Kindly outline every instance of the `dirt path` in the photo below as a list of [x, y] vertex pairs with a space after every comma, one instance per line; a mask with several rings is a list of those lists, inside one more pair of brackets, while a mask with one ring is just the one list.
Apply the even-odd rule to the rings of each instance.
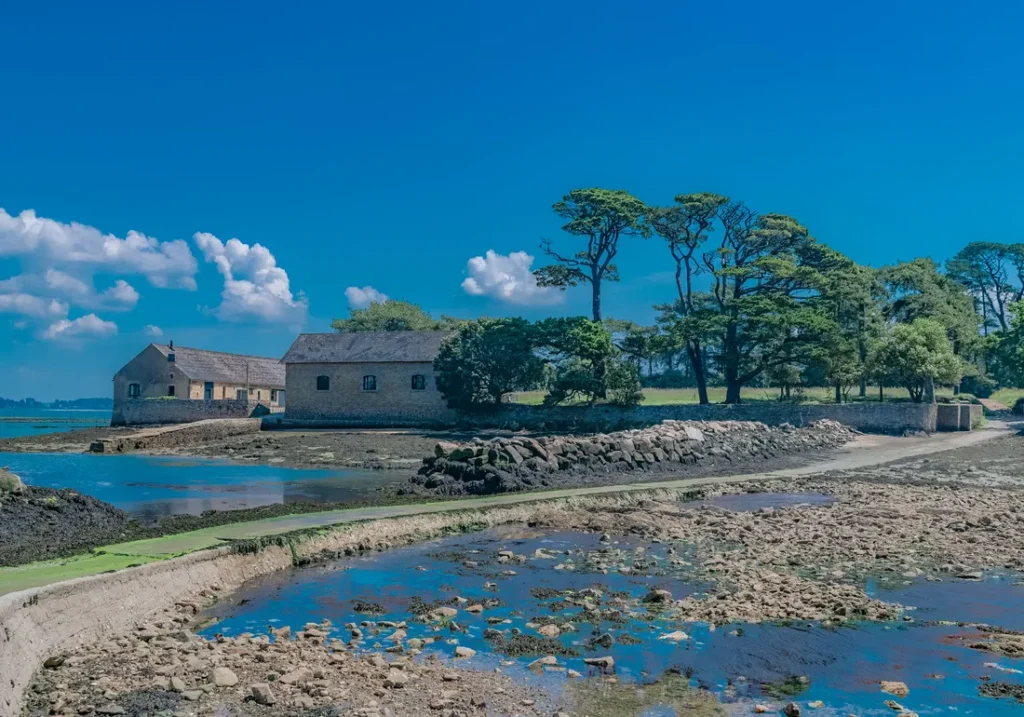
[[616, 493], [663, 489], [678, 490], [709, 485], [801, 476], [858, 469], [974, 446], [1011, 434], [1009, 424], [992, 421], [986, 429], [974, 432], [909, 438], [867, 435], [846, 446], [832, 459], [810, 465], [767, 472], [707, 477], [512, 494], [434, 503], [347, 509], [287, 516], [214, 527], [176, 535], [102, 547], [89, 554], [67, 560], [0, 569], [0, 594], [36, 587], [122, 567], [165, 559], [234, 541], [281, 534], [327, 526], [396, 517], [495, 507], [522, 503]]

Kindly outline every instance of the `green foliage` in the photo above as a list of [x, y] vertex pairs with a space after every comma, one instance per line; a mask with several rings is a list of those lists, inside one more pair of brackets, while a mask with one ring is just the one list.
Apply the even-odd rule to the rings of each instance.
[[606, 386], [610, 404], [621, 407], [631, 407], [641, 404], [644, 398], [639, 372], [632, 363], [618, 359], [609, 362], [606, 367]]
[[352, 309], [348, 319], [334, 319], [331, 324], [332, 329], [341, 332], [370, 331], [429, 331], [447, 328], [442, 321], [435, 319], [417, 305], [402, 301], [389, 300], [382, 302], [375, 302], [363, 309]]
[[434, 364], [437, 375], [437, 386], [450, 407], [464, 409], [499, 404], [506, 393], [534, 388], [543, 378], [543, 362], [534, 352], [537, 331], [524, 318], [484, 319], [465, 323], [460, 330], [444, 342]]
[[601, 285], [603, 281], [619, 281], [618, 268], [613, 262], [618, 252], [619, 239], [623, 236], [648, 236], [650, 231], [645, 222], [646, 207], [641, 201], [626, 191], [593, 188], [573, 190], [552, 206], [555, 213], [566, 221], [562, 229], [572, 236], [583, 238], [586, 242], [585, 248], [570, 255], [554, 251], [551, 241], [544, 241], [541, 246], [544, 253], [555, 262], [534, 272], [539, 285], [564, 289], [586, 283], [592, 286], [592, 308], [594, 321], [601, 321]]
[[987, 337], [985, 341], [986, 369], [1000, 386], [1024, 386], [1024, 302], [1018, 302], [1009, 306], [1010, 320], [1007, 328]]
[[615, 354], [611, 334], [602, 323], [580, 317], [546, 319], [536, 324], [538, 345], [546, 359], [555, 367], [555, 376], [544, 404], [553, 405], [582, 401], [592, 403], [608, 394], [607, 369]]
[[965, 367], [961, 359], [955, 354], [945, 328], [939, 321], [920, 318], [909, 324], [895, 324], [875, 352], [873, 358], [874, 372], [877, 378], [886, 385], [899, 385], [907, 389], [913, 401], [919, 402], [924, 399], [929, 385], [936, 384], [952, 385], [958, 383], [963, 375]]
[[1024, 298], [1024, 243], [1004, 244], [992, 242], [971, 242], [947, 263], [947, 270], [950, 277], [965, 287], [973, 297], [981, 312], [983, 326], [987, 327], [994, 324], [1000, 330], [1009, 330], [1012, 317], [1011, 305]]
[[969, 360], [980, 346], [979, 318], [975, 310], [973, 300], [952, 277], [939, 273], [937, 265], [931, 259], [920, 258], [912, 261], [882, 268], [879, 274], [888, 291], [888, 300], [883, 308], [887, 320], [903, 323], [910, 323], [920, 318], [930, 319], [942, 325], [953, 346], [954, 354]]

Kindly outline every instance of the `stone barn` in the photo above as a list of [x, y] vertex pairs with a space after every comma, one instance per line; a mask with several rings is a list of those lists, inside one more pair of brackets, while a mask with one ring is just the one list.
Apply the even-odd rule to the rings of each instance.
[[299, 335], [282, 360], [286, 367], [286, 383], [288, 395], [286, 419], [310, 424], [368, 426], [431, 425], [451, 422], [456, 414], [447, 405], [436, 386], [433, 364], [447, 332], [396, 331], [392, 332], [342, 332]]
[[172, 423], [215, 417], [247, 416], [258, 403], [272, 411], [285, 404], [285, 366], [276, 358], [250, 356], [177, 346], [151, 343], [116, 373], [113, 380], [113, 424]]

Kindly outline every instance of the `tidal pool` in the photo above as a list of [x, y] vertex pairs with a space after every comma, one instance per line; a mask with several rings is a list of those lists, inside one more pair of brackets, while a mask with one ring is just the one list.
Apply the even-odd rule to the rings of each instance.
[[378, 487], [405, 477], [369, 470], [329, 470], [234, 464], [223, 461], [130, 455], [116, 456], [58, 453], [0, 453], [0, 462], [30, 485], [53, 488], [70, 488], [112, 504], [148, 522], [179, 513], [197, 515], [209, 510], [226, 510], [301, 502], [363, 501], [372, 497]]
[[[567, 679], [564, 673], [530, 671], [526, 666], [540, 654], [516, 655], [505, 651], [509, 643], [485, 637], [487, 630], [535, 635], [544, 621], [561, 625], [559, 664], [587, 675], [595, 673], [582, 658], [612, 655], [620, 681], [642, 685], [673, 675], [714, 692], [733, 715], [753, 715], [756, 702], [778, 707], [794, 699], [810, 714], [847, 717], [896, 714], [884, 701], [891, 698], [921, 715], [1020, 715], [1022, 705], [980, 696], [977, 689], [984, 678], [1017, 684], [1024, 682], [1024, 660], [1012, 660], [969, 649], [960, 638], [972, 631], [934, 622], [952, 620], [1020, 626], [1023, 590], [1010, 575], [979, 582], [917, 582], [892, 590], [870, 589], [880, 598], [921, 606], [910, 612], [913, 622], [826, 627], [819, 624], [736, 624], [712, 628], [707, 625], [670, 623], [635, 602], [653, 589], [668, 589], [676, 599], [708, 590], [693, 578], [687, 552], [615, 538], [613, 544], [600, 543], [595, 535], [571, 532], [550, 534], [495, 529], [279, 573], [252, 582], [209, 611], [204, 635], [267, 634], [270, 627], [301, 630], [307, 622], [332, 621], [331, 635], [349, 641], [345, 623], [408, 622], [408, 638], [435, 638], [423, 650], [452, 657], [457, 643], [477, 650], [472, 667], [503, 669], [557, 691], [581, 682]], [[589, 588], [601, 590], [603, 617], [614, 604], [633, 605], [614, 618], [593, 621], [582, 607], [563, 600], [568, 593]], [[458, 607], [457, 630], [415, 616], [440, 603]], [[390, 644], [388, 627], [375, 634], [372, 625], [365, 627], [364, 649], [379, 651]], [[911, 689], [906, 699], [880, 693], [880, 680], [903, 680]], [[497, 552], [507, 550], [529, 557], [525, 563], [498, 563]], [[650, 704], [643, 715], [674, 715], [672, 708]], [[486, 606], [482, 614], [471, 614], [461, 608], [477, 603]], [[680, 629], [688, 639], [666, 639]], [[806, 705], [820, 700], [824, 706], [810, 711]]]

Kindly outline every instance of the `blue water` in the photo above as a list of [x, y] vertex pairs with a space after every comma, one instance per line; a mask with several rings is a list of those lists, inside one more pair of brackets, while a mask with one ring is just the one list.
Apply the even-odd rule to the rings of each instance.
[[64, 409], [42, 409], [34, 408], [29, 410], [23, 409], [0, 409], [0, 439], [19, 437], [105, 426], [110, 424], [111, 412], [106, 410]]
[[[694, 583], [684, 568], [673, 565], [663, 545], [635, 554], [641, 574], [603, 573], [584, 561], [586, 553], [602, 547], [591, 534], [570, 533], [538, 535], [492, 530], [276, 574], [252, 582], [208, 614], [215, 621], [204, 634], [266, 633], [270, 625], [301, 630], [305, 623], [331, 619], [333, 635], [349, 640], [344, 623], [371, 620], [408, 621], [408, 636], [440, 638], [424, 650], [454, 655], [453, 639], [478, 651], [473, 667], [496, 667], [509, 657], [494, 652], [483, 631], [489, 628], [537, 633], [525, 624], [538, 616], [569, 615], [578, 629], [560, 636], [561, 643], [588, 656], [613, 655], [619, 679], [640, 682], [655, 680], [667, 670], [682, 671], [695, 684], [711, 689], [742, 715], [752, 714], [755, 702], [780, 705], [793, 698], [811, 715], [893, 715], [877, 685], [882, 680], [906, 681], [911, 695], [896, 700], [921, 715], [1021, 715], [1022, 707], [1013, 702], [982, 697], [976, 692], [983, 676], [1010, 683], [1024, 683], [1024, 660], [1011, 660], [972, 650], [963, 645], [974, 633], [968, 629], [927, 624], [936, 620], [984, 622], [1015, 628], [1024, 626], [1024, 588], [1012, 584], [1020, 576], [997, 576], [985, 582], [919, 583], [876, 593], [880, 598], [925, 606], [910, 612], [916, 621], [830, 628], [815, 624], [782, 625], [748, 624], [711, 628], [707, 625], [669, 623], [640, 609], [619, 621], [592, 622], [578, 607], [567, 605], [557, 614], [548, 608], [558, 597], [530, 594], [533, 587], [579, 590], [593, 585], [608, 594], [617, 590], [638, 598], [653, 587], [669, 589], [675, 598], [702, 592], [707, 586]], [[496, 598], [502, 603], [478, 616], [460, 610], [456, 620], [466, 632], [456, 633], [413, 619], [412, 598], [447, 600], [460, 595], [473, 603]], [[809, 679], [805, 691], [793, 697], [774, 701], [761, 687], [798, 676]], [[503, 548], [531, 557], [526, 564], [498, 564], [493, 557]], [[358, 614], [353, 608], [355, 599], [375, 603], [385, 610], [383, 615]], [[588, 645], [589, 638], [609, 632], [617, 641], [609, 648]], [[678, 645], [658, 638], [679, 629], [693, 638]], [[390, 630], [374, 636], [367, 630], [366, 648], [379, 650]], [[501, 668], [526, 676], [530, 655]], [[558, 662], [587, 675], [582, 657], [564, 657]], [[552, 690], [559, 690], [566, 677], [555, 674], [544, 677]], [[559, 554], [554, 560], [532, 558], [537, 547]], [[639, 547], [621, 538], [615, 547], [630, 553]], [[824, 709], [807, 710], [808, 701], [823, 701]], [[508, 624], [489, 625], [488, 618], [507, 618]], [[641, 642], [633, 645], [620, 641], [625, 634]], [[465, 567], [466, 559], [480, 563], [477, 567]], [[501, 575], [510, 568], [517, 576]]]
[[110, 503], [147, 521], [175, 514], [199, 514], [208, 510], [224, 510], [284, 503], [311, 502], [358, 501], [368, 499], [385, 480], [395, 480], [378, 471], [357, 470], [292, 469], [281, 467], [234, 464], [222, 461], [129, 455], [111, 456], [89, 454], [33, 453], [0, 453], [0, 462], [30, 485], [54, 488], [70, 488]]

